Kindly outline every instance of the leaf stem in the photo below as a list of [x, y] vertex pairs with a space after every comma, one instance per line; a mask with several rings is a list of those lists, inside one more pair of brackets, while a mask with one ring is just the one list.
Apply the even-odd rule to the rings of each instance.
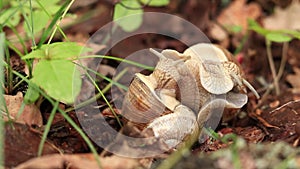
[[[4, 83], [4, 75], [3, 71], [4, 65], [5, 45], [5, 34], [6, 33], [2, 32], [0, 34], [0, 84], [3, 85]], [[3, 118], [0, 118], [0, 153], [0, 166], [4, 166], [4, 146], [4, 123]], [[3, 107], [7, 109], [7, 107], [5, 103], [3, 87], [1, 87], [0, 90], [0, 104], [4, 105]], [[8, 116], [9, 118], [9, 115]]]
[[43, 133], [42, 138], [39, 145], [38, 149], [38, 153], [37, 155], [38, 157], [42, 155], [42, 151], [47, 138], [47, 136], [50, 130], [51, 125], [53, 121], [55, 115], [58, 108], [59, 103], [57, 100], [54, 104], [54, 107], [53, 107], [49, 117], [48, 120], [47, 125], [46, 123], [45, 129]]
[[64, 12], [61, 17], [56, 24], [56, 25], [51, 35], [50, 36], [50, 37], [47, 44], [51, 44], [50, 43], [52, 40], [55, 34], [62, 19], [62, 17], [63, 19], [70, 8], [72, 4], [73, 4], [75, 0], [72, 0], [66, 8]]
[[271, 50], [271, 41], [270, 41], [267, 39], [266, 38], [267, 55], [271, 71], [273, 79], [274, 87], [275, 87], [275, 91], [277, 96], [280, 94], [280, 90], [277, 77], [276, 72], [275, 66]]
[[[101, 93], [97, 93], [95, 96], [85, 101], [78, 104], [74, 107], [69, 108], [65, 110], [65, 112], [69, 112], [74, 110], [77, 109], [81, 108], [85, 106], [94, 102], [101, 97]], [[102, 93], [106, 93], [113, 84], [117, 82], [111, 81], [102, 91]], [[117, 75], [114, 80], [117, 81], [128, 71], [125, 69]]]
[[287, 59], [287, 53], [289, 45], [289, 44], [288, 42], [284, 42], [283, 45], [282, 53], [282, 57], [279, 70], [277, 76], [277, 81], [279, 81], [283, 74], [285, 67]]

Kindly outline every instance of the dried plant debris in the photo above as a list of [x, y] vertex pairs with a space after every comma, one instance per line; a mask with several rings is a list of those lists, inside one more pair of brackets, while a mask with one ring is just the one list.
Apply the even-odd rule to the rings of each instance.
[[[34, 130], [23, 124], [15, 123], [8, 123], [6, 124], [5, 125], [5, 142], [4, 146], [5, 162], [5, 166], [7, 167], [11, 167], [15, 166], [32, 158], [37, 157], [38, 148], [41, 140], [41, 137], [39, 133], [34, 132]], [[60, 153], [59, 149], [55, 147], [52, 143], [46, 141], [43, 149], [42, 154], [47, 154]]]
[[279, 166], [282, 168], [300, 168], [300, 148], [296, 149], [287, 144], [283, 142], [278, 142], [271, 144], [248, 144], [242, 139], [238, 138], [235, 143], [228, 147], [218, 151], [213, 152], [210, 154], [201, 153], [197, 155], [195, 154], [188, 154], [181, 159], [174, 168], [177, 169], [181, 168], [196, 169], [202, 168], [223, 169], [233, 168], [254, 169], [266, 169], [275, 168]]
[[263, 24], [264, 22], [264, 27], [267, 29], [280, 29], [299, 30], [300, 28], [300, 22], [297, 22], [300, 12], [300, 3], [299, 1], [295, 1], [292, 3], [286, 8], [283, 9], [279, 7], [275, 7], [274, 14], [264, 19]]
[[[17, 166], [15, 169], [31, 169], [35, 168], [44, 169], [65, 168], [74, 169], [96, 169], [100, 168], [98, 164], [93, 155], [94, 154], [87, 154], [65, 155], [60, 155], [57, 154], [53, 155], [47, 155], [42, 157], [34, 158], [28, 161]], [[139, 160], [116, 156], [112, 156], [108, 157], [100, 158], [101, 166], [102, 169], [131, 169], [142, 168], [142, 164], [139, 163]]]
[[[12, 120], [19, 123], [30, 125], [42, 126], [43, 120], [42, 122], [42, 117], [41, 113], [39, 109], [35, 104], [31, 104], [25, 105], [25, 103], [23, 103], [23, 94], [20, 92], [18, 92], [17, 95], [13, 96], [11, 95], [4, 95], [4, 97], [6, 104], [8, 112], [5, 111], [5, 107], [3, 106], [1, 106], [2, 115], [5, 121]], [[21, 110], [22, 106], [24, 108], [22, 112]], [[23, 106], [21, 105], [24, 104]]]

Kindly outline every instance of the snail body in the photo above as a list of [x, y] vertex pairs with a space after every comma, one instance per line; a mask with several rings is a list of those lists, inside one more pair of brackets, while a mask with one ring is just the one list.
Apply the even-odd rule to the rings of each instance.
[[210, 120], [212, 116], [216, 116], [217, 124], [221, 117], [224, 109], [238, 109], [247, 103], [248, 96], [245, 93], [245, 86], [249, 88], [257, 97], [258, 95], [252, 86], [242, 77], [240, 69], [232, 60], [231, 54], [227, 51], [215, 45], [201, 43], [190, 47], [182, 53], [168, 49], [164, 50], [160, 53], [152, 49], [149, 50], [154, 54], [159, 57], [159, 61], [151, 75], [147, 76], [137, 73], [130, 85], [127, 93], [124, 99], [122, 110], [122, 115], [129, 121], [134, 123], [140, 130], [152, 129], [154, 136], [163, 140], [170, 148], [174, 148], [184, 140], [189, 135], [202, 128], [206, 122]]

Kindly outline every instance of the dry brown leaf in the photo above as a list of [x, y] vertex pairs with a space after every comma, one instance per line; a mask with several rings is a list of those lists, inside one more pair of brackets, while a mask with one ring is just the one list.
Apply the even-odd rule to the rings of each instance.
[[221, 24], [226, 27], [229, 26], [241, 26], [242, 28], [242, 32], [245, 33], [248, 27], [248, 19], [252, 19], [254, 20], [258, 18], [261, 15], [262, 11], [260, 7], [257, 3], [251, 2], [253, 3], [246, 4], [246, 0], [235, 0], [224, 10], [221, 13], [217, 19], [217, 21]]
[[286, 79], [292, 86], [293, 87], [292, 92], [296, 94], [296, 93], [300, 93], [300, 68], [296, 67], [293, 68], [293, 69], [295, 73], [296, 74], [291, 74], [287, 75]]
[[[99, 168], [93, 154], [83, 154], [67, 155], [63, 155], [53, 154], [32, 159], [16, 167], [15, 169], [23, 169], [40, 168], [47, 169], [60, 168], [81, 169], [95, 169]], [[141, 168], [141, 164], [140, 166], [138, 159], [132, 159], [123, 157], [115, 156], [109, 156], [111, 157], [100, 158], [101, 166], [102, 164], [102, 169], [132, 169]]]
[[300, 29], [299, 14], [300, 16], [300, 2], [298, 1], [294, 1], [290, 6], [284, 9], [283, 9], [279, 7], [275, 7], [274, 14], [264, 19], [263, 23], [265, 28], [268, 29], [274, 29], [272, 30], [280, 29], [284, 29], [295, 30]]
[[222, 41], [228, 38], [228, 35], [226, 31], [224, 30], [218, 25], [214, 23], [213, 23], [210, 29], [210, 33], [212, 37], [213, 38], [219, 41]]
[[[23, 94], [20, 92], [18, 92], [17, 95], [14, 96], [10, 95], [4, 95], [5, 100], [7, 108], [9, 112], [10, 118], [16, 122], [24, 124], [33, 125], [42, 126], [43, 122], [41, 113], [37, 106], [34, 104], [25, 105], [23, 112], [21, 113], [19, 117], [17, 117], [23, 101]], [[8, 120], [8, 116], [4, 115], [4, 120], [6, 121]], [[5, 110], [4, 107], [1, 109]]]
[[[6, 123], [5, 128], [5, 142], [4, 146], [5, 160], [5, 166], [8, 167], [13, 167], [19, 164], [37, 156], [38, 149], [41, 139], [41, 135], [35, 132], [27, 126], [23, 124], [17, 123]], [[58, 148], [54, 146], [54, 145], [47, 141], [46, 141], [43, 149], [42, 154], [48, 154], [59, 153], [59, 152]]]

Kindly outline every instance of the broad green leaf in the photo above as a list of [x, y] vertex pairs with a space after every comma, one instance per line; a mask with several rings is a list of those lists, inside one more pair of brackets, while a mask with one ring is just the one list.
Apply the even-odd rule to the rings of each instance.
[[32, 1], [32, 7], [35, 8], [41, 9], [41, 6], [39, 4], [40, 3], [42, 6], [47, 9], [49, 7], [56, 6], [59, 2], [61, 0], [50, 0], [52, 1], [46, 0], [39, 0], [39, 1], [39, 3], [36, 2], [37, 1]]
[[271, 32], [272, 31], [263, 28], [255, 21], [251, 19], [248, 20], [249, 29], [254, 31], [262, 35], [262, 36], [266, 36], [267, 34]]
[[89, 49], [79, 45], [75, 42], [58, 42], [48, 45], [46, 44], [41, 47], [41, 48], [34, 51], [21, 58], [24, 59], [36, 58], [55, 59], [74, 59], [78, 57], [81, 53], [89, 50]]
[[[39, 32], [44, 28], [45, 28], [50, 18], [49, 18], [45, 12], [40, 10], [35, 10], [37, 11], [33, 11], [32, 15], [33, 19], [33, 34], [35, 34]], [[25, 30], [29, 36], [30, 34], [31, 36], [31, 29], [30, 31], [26, 23], [24, 21], [24, 26]], [[31, 28], [31, 17], [28, 17], [30, 26]]]
[[41, 60], [36, 66], [33, 72], [33, 76], [32, 81], [33, 82], [46, 91], [47, 94], [57, 100], [69, 104], [73, 103], [75, 98], [79, 94], [81, 87], [81, 80], [79, 71], [77, 70], [75, 66], [71, 61], [65, 60]]
[[21, 18], [20, 17], [20, 12], [18, 7], [11, 7], [11, 8], [4, 10], [0, 13], [0, 24], [1, 24], [5, 26], [15, 26], [19, 24]]
[[60, 7], [59, 2], [61, 0], [50, 0], [52, 1], [46, 0], [39, 0], [39, 4], [37, 1], [32, 1], [32, 6], [35, 10], [36, 9], [42, 10], [43, 8], [51, 15], [55, 14]]
[[36, 49], [38, 50], [35, 50], [22, 57], [23, 60], [28, 59], [37, 58], [38, 59], [47, 57], [46, 56], [45, 51], [41, 49]]
[[30, 104], [36, 102], [39, 97], [40, 94], [39, 93], [36, 89], [38, 87], [33, 83], [29, 83], [29, 86], [24, 97], [24, 100], [25, 104]]
[[49, 45], [43, 45], [41, 48], [46, 51], [47, 51], [48, 55], [47, 54], [48, 58], [53, 59], [66, 59], [77, 58], [81, 53], [86, 51], [88, 49], [81, 46], [79, 45], [75, 42], [57, 42]]
[[62, 5], [60, 5], [61, 7], [59, 9], [55, 14], [51, 20], [51, 22], [47, 28], [46, 29], [42, 34], [39, 42], [37, 46], [38, 46], [39, 49], [42, 46], [46, 40], [50, 35], [52, 31], [52, 30], [56, 25], [58, 20], [61, 19], [62, 14], [69, 4], [69, 1], [65, 1]]
[[281, 33], [271, 32], [273, 33], [268, 33], [266, 36], [267, 39], [274, 42], [280, 42], [278, 43], [284, 42], [288, 42], [292, 40], [292, 37], [289, 36], [285, 34]]
[[[122, 4], [130, 8], [127, 8], [123, 6], [120, 4], [116, 4], [114, 10], [114, 14], [113, 19], [123, 30], [127, 32], [131, 32], [139, 28], [142, 23], [142, 15], [143, 11], [141, 5], [135, 0], [121, 0]], [[131, 8], [135, 8], [133, 9], [129, 9]]]
[[282, 33], [288, 34], [294, 37], [295, 38], [300, 39], [300, 31], [292, 30], [282, 30]]
[[154, 6], [158, 7], [163, 6], [165, 6], [169, 4], [170, 0], [139, 0], [145, 5]]

